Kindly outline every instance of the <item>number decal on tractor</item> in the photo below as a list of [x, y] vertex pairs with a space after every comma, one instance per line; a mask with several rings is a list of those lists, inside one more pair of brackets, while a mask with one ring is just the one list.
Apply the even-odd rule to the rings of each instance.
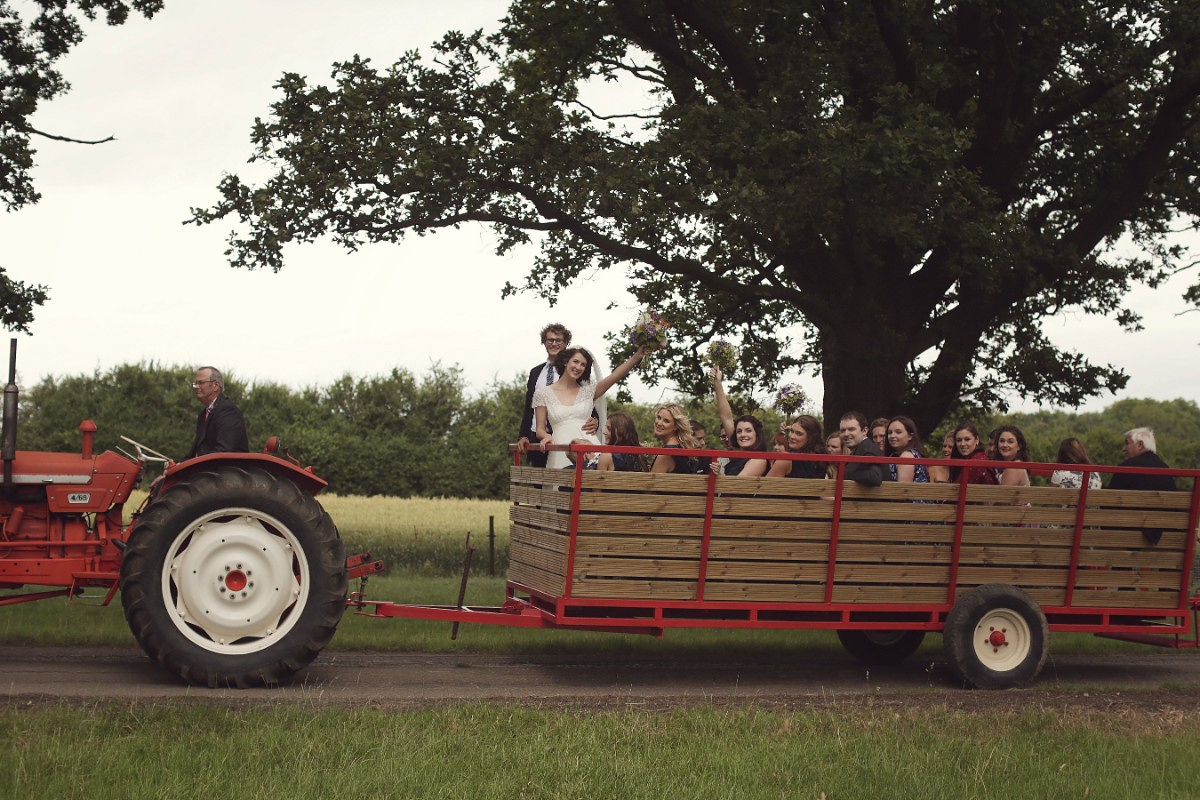
[[69, 504], [86, 504], [90, 502], [91, 498], [90, 493], [69, 493], [67, 496], [67, 500]]

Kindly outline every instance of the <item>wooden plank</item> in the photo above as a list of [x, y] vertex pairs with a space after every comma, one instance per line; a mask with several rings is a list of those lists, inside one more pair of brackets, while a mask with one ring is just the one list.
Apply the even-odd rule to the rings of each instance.
[[[961, 567], [959, 573], [960, 580], [969, 584], [1009, 583], [1020, 586], [1065, 586], [1067, 574], [1066, 569], [992, 566], [988, 567]], [[1080, 577], [1077, 572], [1076, 585], [1116, 587], [1132, 587], [1165, 588], [1178, 587], [1180, 580], [1178, 571], [1155, 571], [1109, 570], [1105, 571], [1088, 571], [1087, 577]]]
[[558, 511], [543, 509], [531, 506], [512, 505], [510, 509], [510, 521], [514, 524], [559, 531], [564, 533], [569, 531], [570, 516]]
[[510, 470], [510, 483], [516, 484], [551, 487], [559, 487], [572, 488], [574, 484], [574, 471], [567, 469], [553, 469], [523, 466], [519, 467], [513, 466]]
[[1092, 590], [1077, 588], [1073, 594], [1072, 605], [1085, 607], [1144, 608], [1170, 609], [1178, 607], [1179, 591], [1120, 591], [1109, 589]]
[[598, 579], [576, 576], [573, 581], [573, 596], [583, 598], [609, 598], [643, 600], [696, 600], [696, 583], [685, 581], [665, 581]]
[[510, 553], [510, 561], [528, 564], [555, 575], [566, 575], [566, 557], [565, 552], [558, 552], [538, 547], [529, 542], [517, 540], [511, 542]]
[[1148, 568], [1182, 570], [1183, 564], [1182, 553], [1178, 552], [1145, 549], [1137, 550], [1083, 549], [1080, 553], [1079, 562], [1082, 567], [1099, 567]]
[[1099, 489], [1088, 491], [1088, 506], [1110, 506], [1140, 508], [1154, 508], [1184, 510], [1190, 509], [1190, 491], [1152, 491]]
[[1121, 530], [1085, 529], [1082, 534], [1081, 547], [1090, 548], [1119, 547], [1133, 549], [1149, 549], [1182, 553], [1187, 543], [1187, 533], [1183, 531], [1165, 531], [1157, 544], [1151, 545], [1147, 542], [1140, 530]]
[[580, 513], [579, 518], [578, 533], [602, 535], [606, 534], [619, 535], [654, 535], [673, 536], [690, 535], [701, 536], [703, 529], [703, 519], [692, 517], [670, 517], [649, 515], [589, 513]]
[[662, 473], [647, 473], [612, 471], [589, 471], [583, 473], [582, 488], [597, 490], [619, 490], [624, 492], [658, 494], [669, 493], [703, 494], [707, 493], [707, 475], [681, 475]]
[[565, 576], [547, 572], [531, 565], [510, 561], [509, 576], [510, 580], [521, 583], [531, 588], [549, 595], [562, 596], [565, 591]]
[[692, 495], [583, 492], [580, 498], [580, 512], [598, 512], [602, 511], [649, 514], [670, 514], [695, 516], [702, 519], [706, 508], [706, 498], [701, 495]]
[[514, 485], [510, 487], [510, 500], [515, 504], [529, 505], [566, 511], [570, 511], [571, 503], [571, 494], [567, 492], [561, 492], [553, 489], [547, 490], [531, 487]]
[[705, 600], [733, 602], [760, 602], [803, 603], [818, 604], [824, 601], [824, 584], [781, 583], [775, 584], [730, 582], [719, 582], [705, 583]]
[[699, 536], [686, 538], [676, 537], [593, 536], [581, 536], [577, 540], [577, 557], [588, 556], [621, 556], [639, 558], [668, 558], [673, 556], [699, 559], [701, 548], [701, 540]]
[[569, 536], [556, 532], [539, 529], [528, 528], [521, 526], [510, 527], [510, 543], [526, 543], [536, 547], [566, 554], [569, 546]]

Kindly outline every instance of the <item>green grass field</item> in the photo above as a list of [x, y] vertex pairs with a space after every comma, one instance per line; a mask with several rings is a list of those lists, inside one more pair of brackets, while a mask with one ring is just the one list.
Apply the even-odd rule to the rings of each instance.
[[1183, 714], [1114, 715], [1101, 710], [1064, 713], [1037, 711], [971, 713], [945, 707], [873, 707], [857, 702], [829, 709], [782, 711], [759, 708], [584, 712], [545, 710], [507, 704], [463, 704], [445, 709], [389, 713], [367, 710], [129, 704], [94, 703], [79, 707], [0, 708], [0, 770], [8, 797], [91, 798], [235, 796], [245, 798], [354, 796], [372, 798], [752, 798], [1190, 798], [1200, 782], [1200, 761], [1195, 757], [1200, 718]]

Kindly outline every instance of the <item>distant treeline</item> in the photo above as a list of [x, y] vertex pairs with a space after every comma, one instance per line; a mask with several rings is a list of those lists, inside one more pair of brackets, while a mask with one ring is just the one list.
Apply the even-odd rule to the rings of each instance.
[[[296, 389], [273, 383], [244, 383], [229, 375], [225, 392], [239, 404], [247, 420], [252, 451], [261, 449], [269, 436], [278, 435], [297, 458], [327, 480], [336, 493], [500, 498], [507, 497], [508, 444], [516, 438], [525, 390], [523, 377], [493, 384], [474, 397], [467, 394], [460, 369], [435, 365], [422, 377], [400, 368], [381, 376], [358, 378], [347, 375], [327, 386]], [[124, 448], [122, 434], [178, 460], [190, 448], [198, 406], [190, 387], [195, 368], [144, 363], [123, 365], [95, 374], [49, 378], [22, 392], [18, 447], [23, 450], [76, 451], [80, 446], [79, 422], [89, 418], [97, 424], [96, 450]], [[1173, 467], [1200, 468], [1200, 406], [1187, 400], [1126, 399], [1092, 414], [1054, 411], [975, 418], [972, 422], [985, 434], [999, 424], [1014, 423], [1026, 434], [1035, 460], [1053, 461], [1060, 441], [1069, 436], [1081, 438], [1097, 463], [1118, 464], [1124, 431], [1143, 424], [1156, 430], [1159, 454]], [[644, 443], [652, 444], [653, 405], [610, 403], [609, 411], [623, 410], [633, 415]], [[691, 414], [709, 427], [709, 447], [717, 445], [715, 405], [710, 400], [685, 402]], [[736, 412], [761, 415], [768, 433], [777, 430], [781, 419], [774, 411], [754, 409], [748, 398], [733, 398]], [[958, 422], [949, 420], [927, 440], [931, 456], [939, 453], [942, 433]]]

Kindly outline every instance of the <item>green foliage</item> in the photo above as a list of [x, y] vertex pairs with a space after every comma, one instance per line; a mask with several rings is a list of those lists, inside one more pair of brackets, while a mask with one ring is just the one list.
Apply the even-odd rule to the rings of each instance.
[[[704, 379], [698, 358], [706, 342], [723, 337], [741, 347], [741, 376], [768, 389], [794, 369], [820, 370], [827, 418], [854, 406], [871, 417], [902, 407], [928, 431], [964, 402], [1001, 411], [1014, 395], [1063, 406], [1126, 384], [1122, 371], [1055, 348], [1043, 334], [1042, 321], [1066, 309], [1114, 317], [1131, 329], [1140, 321], [1123, 303], [1134, 283], [1156, 285], [1187, 259], [1170, 234], [1200, 216], [1194, 181], [1200, 144], [1200, 6], [1194, 3], [1112, 5], [1101, 0], [947, 4], [795, 0], [672, 3], [661, 0], [513, 0], [498, 34], [450, 32], [432, 46], [432, 59], [411, 51], [383, 70], [358, 57], [334, 66], [331, 87], [288, 73], [279, 82], [280, 98], [253, 129], [253, 157], [277, 171], [256, 187], [232, 175], [222, 181], [220, 203], [193, 212], [193, 223], [236, 220], [229, 253], [235, 266], [281, 268], [284, 246], [329, 237], [349, 249], [473, 221], [493, 226], [500, 254], [536, 240], [540, 254], [520, 287], [549, 296], [595, 269], [625, 268], [634, 297], [670, 318], [675, 347], [650, 363], [649, 374], [696, 393]], [[613, 363], [630, 354], [630, 342], [613, 340]], [[1135, 258], [1113, 247], [1124, 236], [1141, 249]], [[780, 334], [800, 324], [800, 343]]]
[[[472, 497], [504, 497], [507, 493], [508, 444], [517, 438], [525, 381], [497, 382], [476, 398], [466, 398], [460, 369], [435, 366], [421, 379], [399, 368], [386, 375], [362, 378], [346, 375], [327, 387], [296, 390], [274, 383], [246, 384], [227, 374], [226, 393], [243, 409], [252, 450], [261, 449], [270, 435], [277, 435], [304, 464], [309, 464], [340, 493]], [[97, 451], [127, 445], [119, 439], [122, 434], [178, 460], [190, 449], [198, 407], [189, 385], [195, 375], [192, 367], [140, 363], [124, 365], [86, 375], [47, 378], [22, 394], [19, 447], [28, 450], [73, 451], [81, 448], [80, 421], [91, 418], [98, 426], [95, 442]]]

